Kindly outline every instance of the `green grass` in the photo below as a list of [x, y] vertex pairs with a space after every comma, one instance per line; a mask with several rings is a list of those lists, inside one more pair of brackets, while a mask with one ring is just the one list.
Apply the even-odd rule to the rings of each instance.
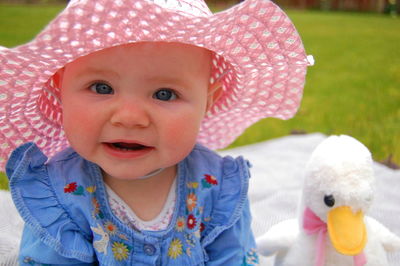
[[[57, 13], [63, 9], [63, 5], [50, 6], [42, 5], [20, 5], [0, 4], [0, 46], [12, 47], [29, 41], [53, 18], [55, 17]], [[0, 172], [0, 189], [8, 189], [8, 183], [5, 174]]]
[[[372, 152], [375, 160], [381, 161], [391, 156], [394, 162], [400, 165], [400, 56], [398, 46], [400, 42], [400, 19], [376, 14], [348, 13], [332, 13], [312, 11], [295, 11], [289, 10], [288, 13], [302, 36], [307, 52], [315, 57], [317, 64], [309, 69], [301, 108], [295, 118], [285, 121], [274, 119], [264, 119], [251, 127], [230, 146], [233, 147], [261, 141], [286, 135], [293, 131], [320, 132], [327, 134], [346, 134], [354, 136], [365, 144]], [[30, 40], [55, 14], [61, 10], [63, 6], [15, 6], [2, 4], [0, 8], [0, 45], [11, 47]], [[0, 176], [0, 188], [7, 187], [6, 179]]]
[[42, 5], [20, 5], [0, 4], [0, 46], [12, 47], [29, 41], [59, 12], [63, 9], [63, 5], [50, 6]]
[[0, 189], [8, 189], [8, 185], [7, 178], [4, 173], [1, 173], [0, 171]]
[[281, 136], [289, 133], [294, 130], [310, 132], [321, 132], [327, 134], [347, 134], [355, 137], [365, 144], [372, 152], [375, 160], [381, 161], [391, 156], [395, 163], [400, 164], [400, 56], [399, 52], [400, 34], [400, 20], [377, 14], [345, 13], [331, 13], [312, 11], [288, 11], [289, 15], [295, 24], [301, 35], [308, 54], [313, 54], [317, 63], [309, 69], [302, 105], [296, 117], [287, 121], [271, 119], [264, 119], [246, 131], [232, 146], [237, 146]]

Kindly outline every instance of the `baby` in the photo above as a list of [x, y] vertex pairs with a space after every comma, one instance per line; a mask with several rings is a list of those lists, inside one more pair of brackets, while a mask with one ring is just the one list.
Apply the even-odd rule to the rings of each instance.
[[16, 48], [0, 50], [0, 131], [2, 138], [0, 161], [2, 169], [6, 168], [15, 205], [26, 222], [20, 249], [20, 265], [65, 265], [257, 265], [258, 261], [251, 226], [251, 216], [247, 194], [249, 179], [249, 163], [242, 158], [221, 157], [210, 149], [224, 148], [253, 123], [264, 117], [290, 118], [296, 111], [300, 101], [308, 62], [300, 39], [293, 25], [283, 12], [269, 0], [248, 0], [226, 11], [213, 15], [202, 0], [161, 0], [147, 1], [75, 0], [31, 42]]

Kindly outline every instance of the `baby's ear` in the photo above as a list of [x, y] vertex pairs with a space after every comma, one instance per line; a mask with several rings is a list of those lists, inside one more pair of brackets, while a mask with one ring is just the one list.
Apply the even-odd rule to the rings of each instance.
[[223, 92], [222, 87], [222, 82], [218, 81], [214, 83], [209, 85], [207, 97], [207, 110], [208, 112], [215, 102], [217, 102], [222, 95]]
[[53, 75], [52, 79], [56, 88], [61, 89], [63, 77], [65, 68], [64, 67], [60, 69]]

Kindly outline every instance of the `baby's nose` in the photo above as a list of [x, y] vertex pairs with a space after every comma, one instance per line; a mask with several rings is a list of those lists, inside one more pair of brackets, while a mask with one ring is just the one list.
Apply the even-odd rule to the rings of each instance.
[[120, 127], [132, 128], [137, 127], [142, 127], [140, 128], [148, 127], [150, 123], [150, 118], [149, 113], [145, 104], [139, 101], [120, 101], [115, 108], [110, 120], [112, 125]]

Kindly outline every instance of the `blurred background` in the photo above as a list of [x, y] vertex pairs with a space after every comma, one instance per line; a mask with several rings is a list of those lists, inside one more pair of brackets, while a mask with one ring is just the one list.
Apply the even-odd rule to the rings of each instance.
[[[353, 136], [365, 144], [371, 151], [375, 160], [393, 168], [399, 168], [400, 162], [400, 14], [400, 0], [276, 0], [275, 3], [285, 10], [296, 26], [302, 37], [307, 53], [313, 55], [316, 62], [314, 66], [309, 68], [301, 107], [297, 115], [292, 119], [285, 121], [270, 118], [262, 120], [244, 132], [230, 147], [234, 147], [267, 140], [291, 134], [301, 134], [319, 132], [329, 135], [334, 134], [345, 134]], [[0, 46], [12, 47], [29, 41], [59, 12], [64, 8], [67, 1], [55, 0], [0, 0]], [[212, 12], [219, 12], [241, 1], [207, 0]], [[6, 178], [0, 172], [0, 188], [7, 188]]]
[[[278, 5], [285, 8], [315, 9], [324, 10], [339, 10], [358, 11], [395, 13], [399, 13], [400, 7], [400, 0], [272, 0]], [[67, 3], [69, 0], [0, 0], [0, 3], [27, 4], [60, 4]], [[245, 0], [204, 0], [210, 5], [225, 8]]]
[[[400, 0], [274, 0], [275, 3], [284, 8], [306, 9], [327, 10], [339, 10], [354, 11], [388, 13], [399, 13], [400, 4]], [[244, 1], [220, 0], [206, 0], [206, 2], [216, 5], [232, 5], [238, 2]]]

